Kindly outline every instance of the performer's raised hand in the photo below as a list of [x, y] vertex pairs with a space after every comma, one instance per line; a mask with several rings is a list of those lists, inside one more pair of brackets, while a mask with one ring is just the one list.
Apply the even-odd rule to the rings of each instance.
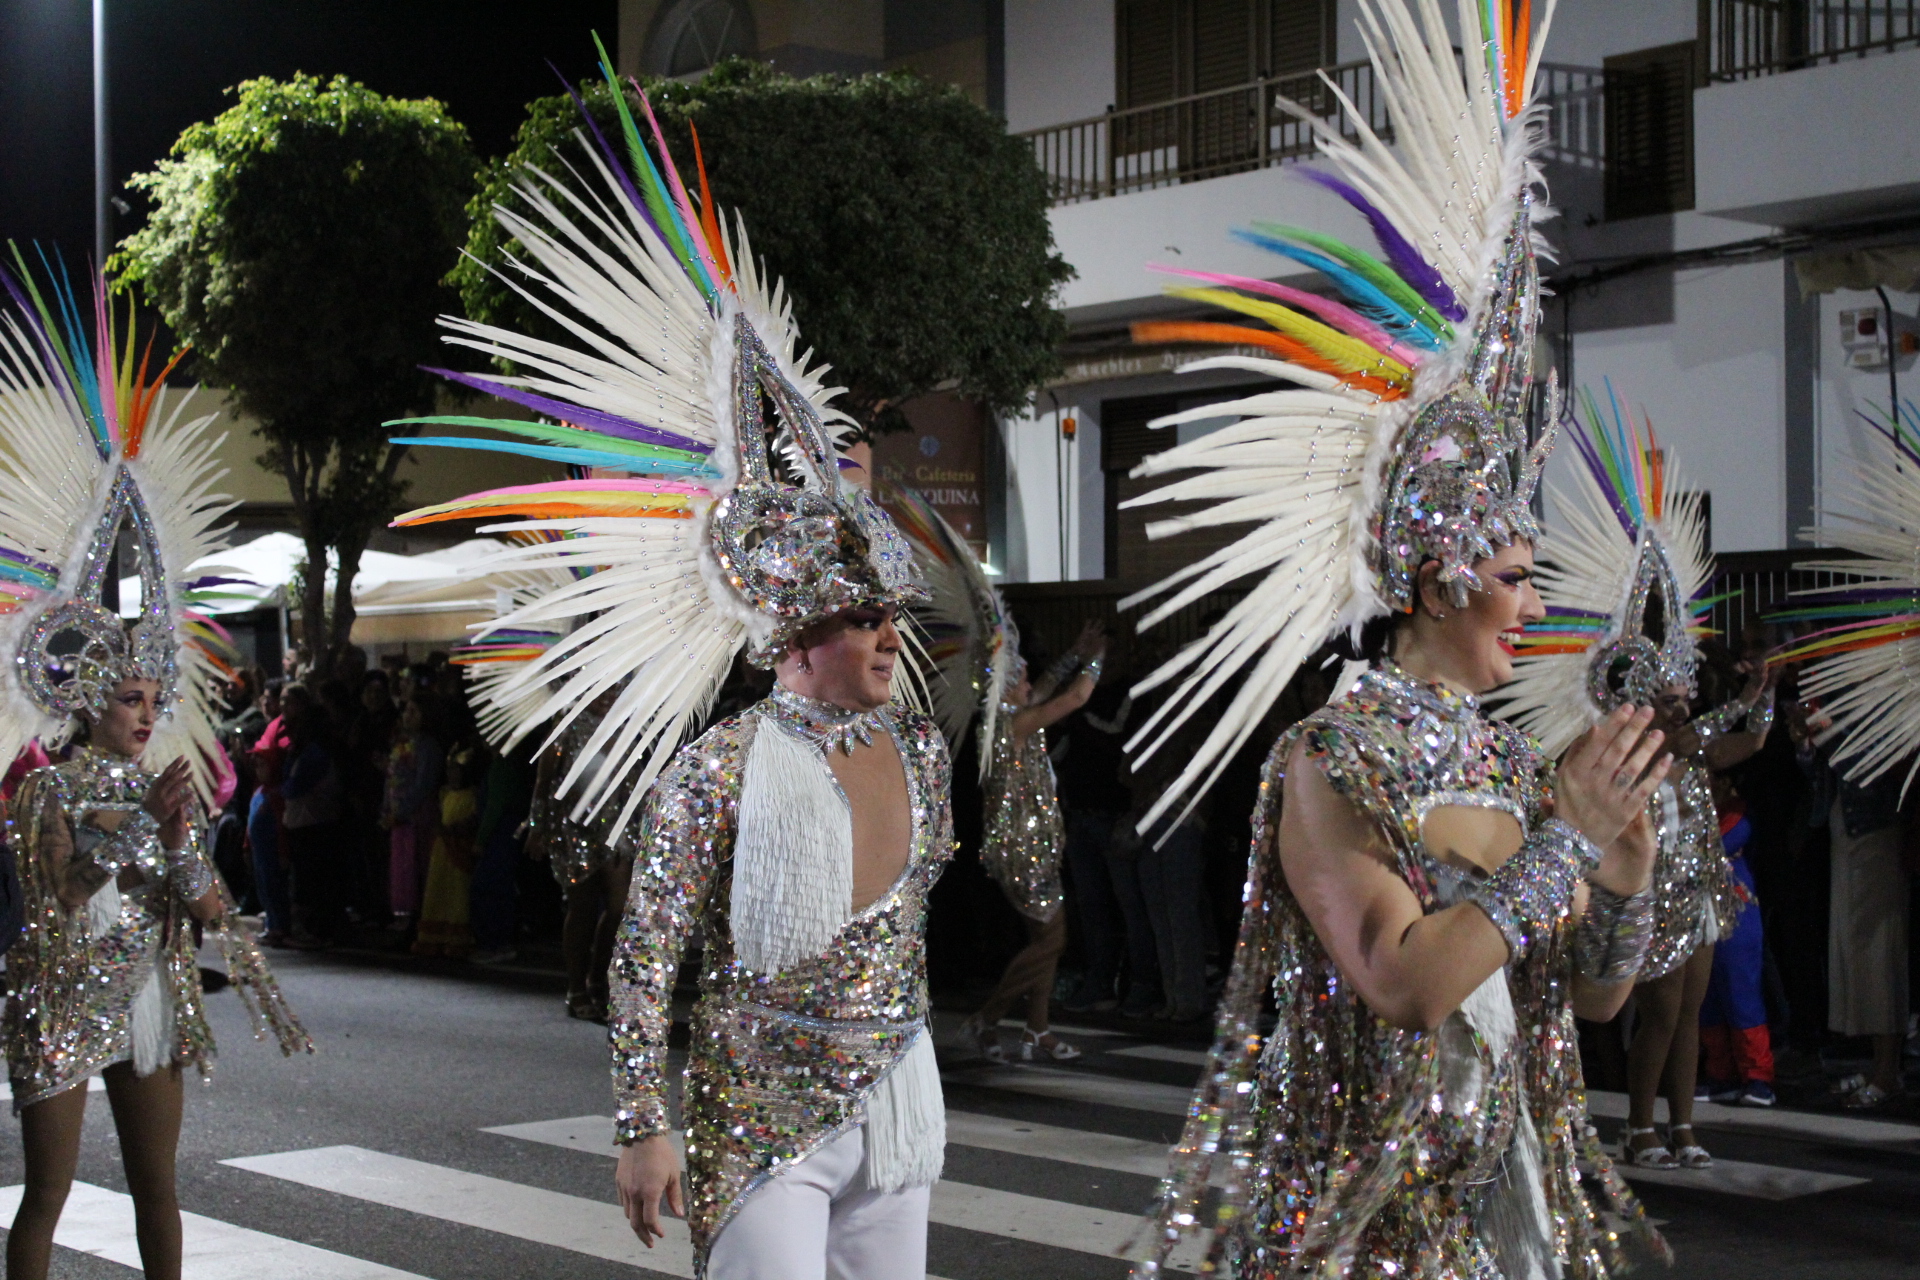
[[1576, 739], [1559, 764], [1555, 793], [1554, 812], [1604, 850], [1610, 848], [1636, 818], [1645, 814], [1646, 805], [1672, 766], [1671, 754], [1658, 754], [1665, 737], [1659, 730], [1649, 731], [1654, 709], [1625, 704]]
[[622, 1148], [616, 1174], [616, 1181], [621, 1207], [637, 1237], [649, 1248], [666, 1234], [660, 1213], [663, 1195], [668, 1211], [677, 1217], [685, 1217], [686, 1209], [680, 1161], [666, 1135], [656, 1134]]
[[178, 849], [186, 840], [189, 808], [190, 780], [189, 764], [184, 756], [170, 763], [150, 785], [142, 805], [158, 824], [161, 843], [167, 850]]

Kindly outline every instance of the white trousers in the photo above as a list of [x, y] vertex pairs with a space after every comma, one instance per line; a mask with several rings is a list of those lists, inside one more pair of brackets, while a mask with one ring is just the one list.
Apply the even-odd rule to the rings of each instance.
[[751, 1195], [714, 1241], [707, 1264], [707, 1280], [925, 1280], [929, 1187], [884, 1194], [866, 1188], [863, 1128], [858, 1127], [772, 1178]]

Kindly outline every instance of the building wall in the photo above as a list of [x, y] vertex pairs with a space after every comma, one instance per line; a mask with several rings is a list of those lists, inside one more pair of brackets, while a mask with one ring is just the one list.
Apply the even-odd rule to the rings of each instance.
[[1114, 0], [1005, 0], [1006, 111], [1009, 131], [1020, 132], [1100, 115], [1116, 102]]

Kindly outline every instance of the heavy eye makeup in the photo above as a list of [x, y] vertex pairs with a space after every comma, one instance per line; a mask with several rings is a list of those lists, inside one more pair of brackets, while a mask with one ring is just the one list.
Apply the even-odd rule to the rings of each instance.
[[1523, 566], [1517, 566], [1495, 575], [1496, 579], [1511, 589], [1533, 580], [1536, 572], [1531, 568]]

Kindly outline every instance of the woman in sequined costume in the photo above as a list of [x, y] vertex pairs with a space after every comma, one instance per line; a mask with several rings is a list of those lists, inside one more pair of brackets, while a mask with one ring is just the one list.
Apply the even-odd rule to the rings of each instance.
[[[1633, 1165], [1655, 1168], [1707, 1168], [1712, 1157], [1697, 1141], [1691, 1124], [1699, 1059], [1699, 1014], [1710, 981], [1716, 941], [1730, 935], [1747, 903], [1732, 874], [1721, 842], [1717, 810], [1712, 799], [1711, 774], [1747, 760], [1763, 747], [1772, 724], [1772, 696], [1778, 670], [1755, 670], [1743, 694], [1695, 720], [1688, 715], [1694, 692], [1690, 680], [1668, 684], [1654, 700], [1655, 725], [1670, 737], [1677, 763], [1668, 780], [1650, 801], [1650, 815], [1660, 838], [1654, 873], [1655, 913], [1652, 943], [1636, 989], [1636, 1018], [1628, 1056], [1629, 1119], [1621, 1155]], [[1668, 1106], [1668, 1139], [1663, 1143], [1654, 1126], [1655, 1099], [1664, 1092]]]
[[1082, 1054], [1050, 1031], [1049, 1007], [1058, 961], [1066, 945], [1066, 927], [1060, 869], [1064, 832], [1044, 730], [1083, 707], [1100, 681], [1106, 645], [1096, 624], [1088, 624], [1072, 650], [1035, 686], [1023, 661], [1012, 675], [995, 727], [984, 789], [986, 820], [980, 855], [983, 869], [999, 885], [1026, 925], [1029, 942], [1010, 961], [990, 997], [963, 1026], [963, 1033], [989, 1062], [1008, 1061], [998, 1033], [999, 1021], [1018, 1000], [1026, 1001], [1026, 1022], [1019, 1049], [1021, 1061], [1045, 1058], [1066, 1062]]
[[[899, 642], [890, 605], [849, 610], [803, 632], [781, 660], [774, 694], [681, 750], [654, 786], [631, 840], [637, 860], [612, 974], [620, 1197], [643, 1240], [660, 1234], [660, 1199], [689, 1218], [699, 1271], [711, 1280], [766, 1280], [823, 1273], [852, 1280], [919, 1280], [924, 1276], [928, 1190], [939, 1173], [945, 1125], [930, 1037], [924, 961], [925, 897], [950, 855], [949, 765], [944, 738], [930, 719], [888, 703]], [[669, 1130], [664, 1072], [680, 951], [696, 925], [706, 941], [683, 1098], [688, 1181], [684, 1199]]]
[[[1263, 781], [1238, 959], [1222, 1008], [1222, 1045], [1259, 1045], [1259, 996], [1271, 983], [1280, 1015], [1257, 1060], [1220, 1056], [1202, 1099], [1250, 1085], [1255, 1095], [1233, 1147], [1249, 1154], [1230, 1171], [1229, 1196], [1247, 1207], [1220, 1248], [1238, 1277], [1317, 1273], [1520, 1279], [1536, 1275], [1597, 1274], [1610, 1232], [1580, 1186], [1576, 1160], [1603, 1158], [1586, 1130], [1573, 1017], [1612, 1018], [1631, 983], [1594, 981], [1575, 968], [1576, 933], [1597, 887], [1622, 900], [1643, 894], [1654, 853], [1644, 800], [1667, 771], [1647, 710], [1624, 709], [1605, 722], [1555, 772], [1527, 737], [1481, 714], [1475, 697], [1507, 678], [1512, 634], [1538, 613], [1525, 542], [1474, 566], [1484, 586], [1459, 610], [1435, 587], [1435, 563], [1422, 567], [1420, 608], [1368, 633], [1379, 656], [1351, 691], [1286, 734], [1271, 754]], [[1551, 847], [1600, 846], [1572, 865], [1592, 870], [1569, 875]]]
[[[7, 1243], [9, 1277], [45, 1277], [53, 1236], [76, 1166], [89, 1079], [102, 1076], [119, 1135], [145, 1275], [179, 1277], [182, 1230], [174, 1191], [174, 1159], [182, 1113], [182, 1066], [207, 1069], [214, 1054], [195, 957], [194, 922], [234, 924], [205, 849], [206, 824], [181, 758], [156, 775], [139, 763], [156, 718], [159, 682], [131, 678], [119, 682], [72, 759], [29, 774], [11, 810], [28, 910], [26, 932], [8, 955], [10, 995], [6, 1019], [9, 1070], [25, 1148], [26, 1188]], [[270, 983], [255, 952], [239, 965], [230, 953], [229, 964], [238, 983]]]

